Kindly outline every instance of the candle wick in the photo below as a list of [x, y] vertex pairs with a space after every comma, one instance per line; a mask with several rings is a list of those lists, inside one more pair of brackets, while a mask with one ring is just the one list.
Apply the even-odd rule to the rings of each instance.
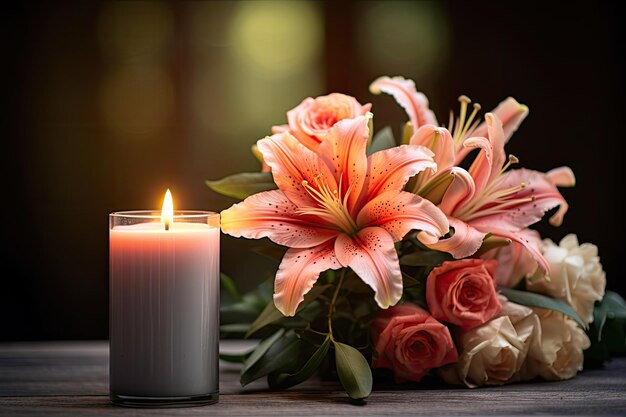
[[168, 231], [169, 229], [169, 221], [166, 220], [165, 223], [165, 230]]

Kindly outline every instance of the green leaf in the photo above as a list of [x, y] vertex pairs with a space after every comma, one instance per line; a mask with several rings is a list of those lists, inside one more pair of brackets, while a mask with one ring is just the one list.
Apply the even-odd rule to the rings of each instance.
[[[261, 313], [251, 325], [245, 337], [247, 338], [262, 328], [268, 325], [276, 322], [284, 317], [282, 313], [276, 308], [273, 302], [269, 302]], [[330, 287], [328, 284], [324, 285], [315, 284], [311, 290], [305, 295], [304, 299], [300, 304], [296, 312], [296, 315], [309, 304], [323, 293], [326, 289]]]
[[309, 323], [313, 321], [323, 312], [327, 311], [326, 305], [317, 300], [313, 300], [307, 305], [298, 311], [297, 318], [302, 319], [305, 323]]
[[424, 276], [420, 279], [415, 278], [409, 275], [402, 271], [404, 291], [407, 300], [412, 302], [428, 311], [428, 307], [426, 299], [426, 276]]
[[403, 285], [404, 288], [418, 286], [420, 283], [417, 279], [408, 274], [402, 271]]
[[[260, 357], [251, 365], [243, 368], [240, 380], [242, 387], [268, 374], [291, 364], [298, 358], [302, 343], [293, 330], [280, 335], [276, 338], [272, 337], [272, 342]], [[255, 351], [249, 359], [256, 354], [256, 349]]]
[[510, 288], [499, 287], [498, 290], [511, 301], [515, 303], [527, 306], [548, 309], [558, 311], [574, 319], [583, 329], [586, 328], [585, 324], [571, 306], [564, 301], [552, 298], [539, 294], [526, 291], [515, 290]]
[[605, 344], [609, 354], [616, 353], [623, 353], [626, 349], [626, 342], [624, 338], [626, 319], [626, 302], [620, 295], [613, 291], [606, 291], [602, 301], [596, 304], [594, 308], [594, 318], [593, 325], [597, 333], [597, 341]]
[[327, 283], [331, 284], [335, 282], [337, 278], [337, 272], [334, 270], [330, 269], [320, 274], [320, 278], [321, 277], [326, 280], [324, 281]]
[[244, 365], [242, 369], [242, 373], [246, 372], [249, 369], [265, 354], [272, 345], [275, 342], [281, 338], [285, 332], [284, 329], [280, 329], [269, 337], [261, 341], [254, 350], [244, 363]]
[[613, 291], [606, 291], [602, 301], [595, 306], [594, 311], [594, 323], [598, 331], [598, 335], [602, 336], [603, 327], [607, 320], [613, 319], [626, 320], [626, 302], [620, 295]]
[[400, 257], [400, 264], [407, 266], [437, 266], [441, 265], [444, 261], [448, 261], [453, 260], [453, 257], [448, 253], [431, 250], [424, 251], [417, 251], [404, 255]]
[[226, 305], [220, 305], [220, 320], [222, 324], [243, 323], [251, 323], [256, 319], [266, 306], [272, 300], [273, 290], [273, 283], [269, 279], [260, 284], [254, 289], [242, 295], [241, 301]]
[[620, 295], [612, 291], [606, 291], [605, 295], [602, 301], [596, 303], [594, 307], [594, 320], [590, 325], [588, 334], [591, 341], [591, 345], [589, 349], [585, 350], [585, 366], [602, 366], [604, 362], [611, 360], [614, 355], [622, 355], [626, 354], [626, 303]]
[[247, 323], [233, 323], [231, 324], [224, 324], [220, 326], [220, 331], [226, 333], [244, 333], [248, 330], [250, 325]]
[[438, 175], [431, 180], [426, 183], [422, 188], [417, 191], [417, 194], [422, 197], [427, 199], [436, 205], [440, 204], [445, 194], [455, 177], [454, 173], [449, 172]]
[[224, 305], [220, 307], [220, 321], [225, 324], [240, 323], [250, 323], [258, 316], [261, 309], [252, 304], [243, 302], [238, 302], [230, 305]]
[[274, 277], [270, 277], [272, 278], [266, 280], [259, 284], [253, 292], [257, 297], [257, 298], [260, 303], [262, 302], [261, 308], [264, 308], [265, 305], [273, 299], [274, 287]]
[[320, 366], [329, 349], [330, 343], [330, 339], [328, 335], [324, 342], [308, 360], [298, 372], [294, 373], [280, 373], [269, 379], [270, 388], [285, 389], [299, 384], [311, 377]]
[[388, 126], [382, 129], [374, 135], [371, 145], [368, 150], [366, 154], [370, 155], [378, 151], [388, 149], [396, 146], [396, 142], [391, 128]]
[[281, 319], [283, 315], [275, 306], [273, 302], [269, 302], [260, 314], [251, 325], [245, 337], [247, 338], [262, 328]]
[[407, 121], [402, 128], [402, 144], [408, 144], [410, 143], [410, 139], [412, 136], [414, 132], [413, 131], [413, 127], [410, 121]]
[[265, 282], [262, 282], [258, 287], [251, 291], [246, 293], [242, 297], [242, 303], [254, 306], [257, 308], [257, 315], [261, 311], [272, 298], [271, 293], [266, 295]]
[[277, 189], [277, 187], [270, 172], [244, 172], [231, 175], [218, 180], [206, 180], [206, 185], [213, 190], [221, 194], [238, 199], [243, 199], [251, 195], [259, 192]]
[[511, 240], [507, 238], [503, 238], [495, 236], [489, 236], [484, 238], [483, 242], [481, 246], [478, 250], [473, 256], [478, 257], [487, 252], [493, 249], [501, 247], [507, 246], [511, 244]]
[[233, 353], [220, 352], [219, 354], [219, 358], [227, 362], [236, 363], [242, 363], [249, 357], [252, 352], [251, 350], [250, 352], [240, 353], [237, 354]]
[[349, 345], [333, 341], [335, 348], [335, 356], [338, 375], [341, 383], [350, 398], [357, 400], [366, 398], [370, 395], [372, 388], [373, 380], [370, 367], [364, 356], [356, 349]]
[[603, 331], [600, 336], [600, 342], [605, 345], [609, 355], [622, 355], [626, 354], [626, 324], [623, 320], [613, 319], [607, 319], [603, 326]]
[[351, 270], [346, 272], [346, 273], [342, 290], [357, 294], [373, 294], [373, 290], [357, 275]]
[[241, 301], [242, 297], [236, 286], [235, 282], [230, 277], [223, 273], [221, 273], [220, 276], [220, 282], [221, 284], [233, 298], [237, 301]]

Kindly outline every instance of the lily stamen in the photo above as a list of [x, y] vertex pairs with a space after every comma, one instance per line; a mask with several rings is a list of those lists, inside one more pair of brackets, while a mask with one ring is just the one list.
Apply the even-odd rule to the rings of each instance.
[[466, 216], [465, 219], [467, 221], [477, 218], [490, 215], [499, 214], [511, 213], [511, 208], [517, 205], [536, 201], [536, 197], [532, 196], [531, 197], [527, 197], [509, 200], [500, 204], [498, 204], [490, 208], [484, 209], [476, 212], [472, 214]]
[[329, 186], [320, 179], [323, 177], [319, 174], [314, 177], [315, 187], [311, 186], [307, 180], [303, 180], [301, 184], [307, 192], [320, 207], [313, 207], [305, 208], [298, 210], [298, 214], [311, 214], [316, 215], [339, 227], [343, 231], [347, 233], [352, 233], [358, 229], [354, 220], [348, 210], [348, 198], [352, 190], [352, 185], [348, 188], [343, 196], [339, 193], [342, 188], [342, 180], [340, 177], [339, 190], [335, 189], [331, 190]]
[[473, 110], [466, 122], [463, 129], [460, 134], [461, 140], [464, 139], [467, 134], [470, 130], [474, 130], [478, 124], [478, 121], [474, 122], [474, 119], [478, 112], [481, 108], [480, 104], [474, 102], [473, 106]]
[[[493, 192], [486, 192], [482, 197], [467, 205], [458, 212], [458, 216], [468, 220], [475, 217], [474, 214], [478, 211], [480, 212], [480, 216], [483, 216], [486, 211], [500, 209], [509, 205], [513, 202], [516, 204], [525, 202], [534, 201], [534, 196], [526, 198], [515, 199], [511, 200], [509, 198], [527, 187], [526, 182], [522, 182], [515, 186]], [[488, 203], [495, 203], [498, 205], [491, 209], [483, 210], [478, 210]]]
[[509, 157], [508, 162], [503, 166], [498, 175], [502, 175], [511, 165], [519, 163], [519, 159], [515, 156], [512, 154], [510, 154]]
[[462, 143], [467, 133], [474, 130], [478, 124], [478, 121], [473, 122], [477, 114], [481, 108], [480, 104], [476, 103], [473, 104], [473, 111], [467, 117], [467, 108], [471, 101], [469, 97], [463, 95], [459, 97], [460, 107], [459, 117], [456, 118], [456, 122], [454, 122], [454, 116], [451, 110], [450, 115], [448, 130], [453, 132], [453, 137], [455, 145], [458, 148]]

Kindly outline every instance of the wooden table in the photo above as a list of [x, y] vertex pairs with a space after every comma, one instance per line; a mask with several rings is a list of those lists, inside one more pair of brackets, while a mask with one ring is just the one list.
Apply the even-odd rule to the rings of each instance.
[[[238, 385], [238, 365], [222, 363], [220, 377], [220, 399], [218, 404], [203, 407], [168, 409], [132, 409], [110, 405], [108, 398], [108, 344], [104, 341], [91, 342], [49, 342], [0, 344], [0, 416], [76, 416], [80, 415], [99, 416], [189, 415], [234, 416], [357, 415], [361, 416], [416, 415], [626, 415], [626, 358], [615, 359], [606, 369], [585, 371], [574, 379], [562, 382], [518, 384], [472, 390], [438, 386], [396, 390], [377, 386], [365, 406], [350, 405], [340, 387], [335, 383], [315, 379], [285, 392], [268, 392], [264, 380], [257, 381], [243, 389]], [[247, 348], [242, 342], [226, 340], [222, 344], [222, 349], [230, 352]]]

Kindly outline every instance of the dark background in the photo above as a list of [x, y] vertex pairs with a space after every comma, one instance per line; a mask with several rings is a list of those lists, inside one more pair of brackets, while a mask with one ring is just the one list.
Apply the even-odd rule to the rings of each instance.
[[[0, 292], [0, 339], [104, 339], [108, 333], [108, 213], [118, 210], [159, 208], [165, 188], [172, 188], [176, 208], [221, 210], [234, 202], [207, 189], [203, 180], [259, 167], [248, 148], [272, 126], [285, 122], [285, 112], [307, 97], [339, 91], [374, 104], [376, 129], [389, 124], [398, 132], [405, 115], [389, 96], [372, 97], [367, 85], [379, 75], [402, 75], [415, 79], [442, 123], [446, 123], [449, 109], [458, 110], [456, 99], [462, 93], [481, 103], [486, 112], [509, 94], [528, 105], [532, 111], [507, 148], [524, 166], [542, 171], [567, 163], [577, 174], [577, 188], [562, 191], [571, 205], [562, 228], [551, 228], [545, 221], [537, 226], [544, 236], [557, 240], [569, 233], [577, 233], [581, 241], [598, 244], [610, 289], [626, 294], [623, 260], [623, 149], [625, 114], [623, 23], [617, 2], [405, 2], [245, 2], [107, 3], [88, 2], [15, 5], [2, 11], [3, 216], [2, 285]], [[245, 290], [273, 274], [272, 265], [248, 250], [255, 243], [223, 237], [222, 267]]]

